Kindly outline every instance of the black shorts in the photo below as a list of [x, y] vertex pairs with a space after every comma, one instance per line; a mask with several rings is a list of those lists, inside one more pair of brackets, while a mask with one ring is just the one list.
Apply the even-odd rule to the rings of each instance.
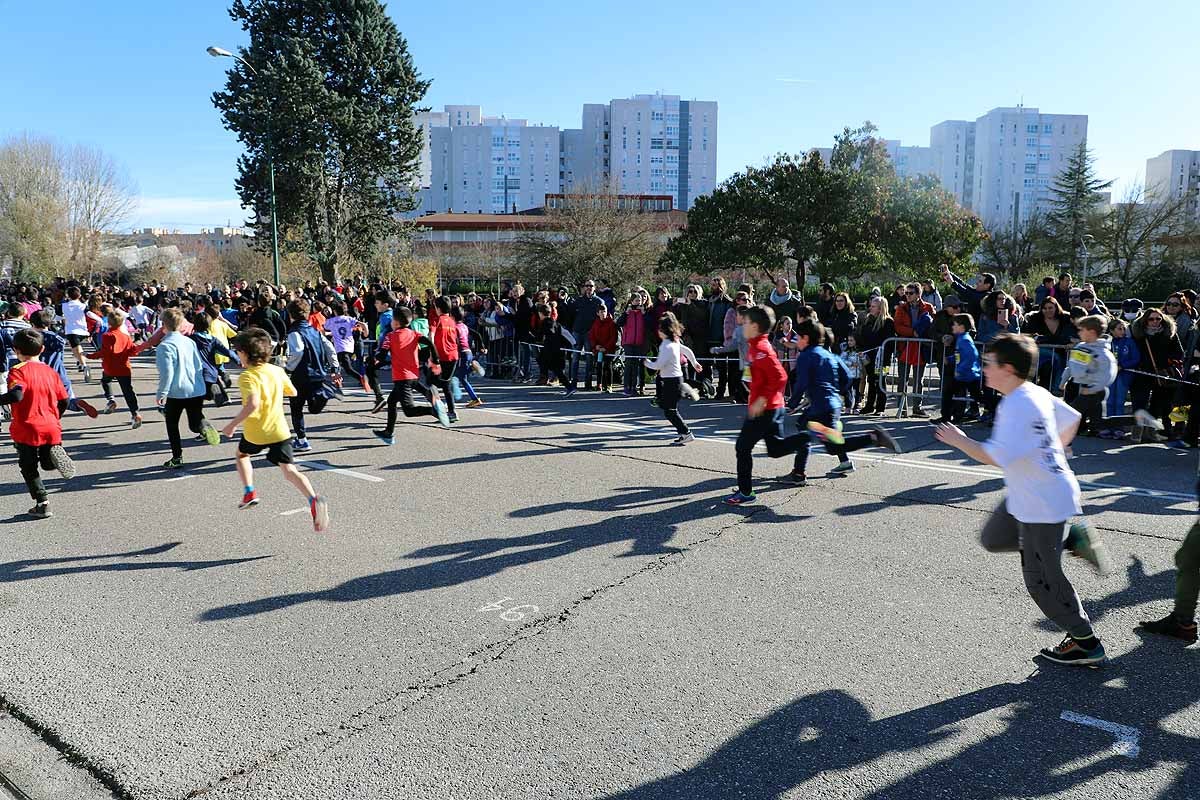
[[80, 345], [89, 339], [89, 335], [73, 334], [66, 334], [66, 338], [69, 344], [72, 348]]
[[266, 457], [269, 462], [275, 465], [289, 464], [294, 463], [294, 457], [291, 439], [269, 444], [256, 444], [248, 441], [243, 437], [239, 440], [238, 452], [253, 456], [266, 451]]

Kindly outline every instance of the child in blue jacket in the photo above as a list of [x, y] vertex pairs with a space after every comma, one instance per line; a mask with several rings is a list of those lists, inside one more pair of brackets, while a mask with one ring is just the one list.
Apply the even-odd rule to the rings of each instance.
[[970, 314], [962, 313], [953, 316], [951, 329], [955, 337], [954, 349], [944, 372], [942, 395], [941, 418], [936, 424], [948, 422], [957, 423], [964, 419], [967, 400], [962, 395], [968, 395], [975, 404], [982, 404], [981, 372], [979, 351], [971, 335], [974, 330], [974, 321]]
[[[1109, 328], [1109, 333], [1112, 338], [1112, 351], [1117, 362], [1118, 373], [1114, 382], [1109, 388], [1106, 411], [1106, 417], [1119, 417], [1123, 414], [1129, 389], [1134, 375], [1128, 371], [1135, 368], [1140, 364], [1140, 352], [1135, 340], [1131, 336], [1129, 327], [1125, 320], [1117, 319], [1112, 322]], [[1101, 438], [1122, 439], [1128, 434], [1123, 428], [1110, 426], [1098, 433]]]

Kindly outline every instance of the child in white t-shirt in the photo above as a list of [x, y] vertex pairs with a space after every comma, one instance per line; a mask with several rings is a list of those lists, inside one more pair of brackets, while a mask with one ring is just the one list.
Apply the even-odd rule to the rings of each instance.
[[1063, 549], [1089, 561], [1103, 575], [1111, 569], [1111, 559], [1095, 531], [1087, 524], [1068, 525], [1071, 518], [1081, 512], [1079, 486], [1067, 463], [1065, 449], [1079, 428], [1080, 414], [1028, 379], [1038, 362], [1038, 349], [1032, 338], [1016, 334], [1000, 334], [990, 344], [982, 363], [985, 382], [1003, 396], [997, 409], [991, 439], [977, 443], [952, 424], [938, 426], [936, 438], [976, 460], [1003, 469], [1006, 497], [985, 525], [980, 538], [984, 547], [992, 552], [1020, 551], [1025, 583], [1032, 598], [1047, 617], [1068, 633], [1058, 647], [1041, 649], [1040, 656], [1057, 663], [1093, 666], [1106, 662], [1106, 654], [1075, 591], [1061, 567]]

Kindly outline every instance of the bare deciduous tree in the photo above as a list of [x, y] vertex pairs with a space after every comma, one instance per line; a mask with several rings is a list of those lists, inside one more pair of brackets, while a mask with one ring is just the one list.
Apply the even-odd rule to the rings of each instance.
[[1123, 201], [1113, 205], [1094, 227], [1096, 240], [1093, 250], [1094, 275], [1101, 280], [1121, 285], [1131, 293], [1140, 290], [1162, 273], [1178, 271], [1197, 257], [1197, 238], [1200, 234], [1200, 228], [1188, 210], [1186, 197], [1147, 202], [1143, 186], [1135, 185], [1128, 190]]
[[627, 205], [616, 194], [602, 192], [570, 195], [561, 207], [549, 209], [536, 229], [523, 231], [516, 240], [514, 248], [522, 278], [534, 285], [543, 283], [577, 285], [588, 278], [599, 277], [612, 286], [627, 287], [652, 274], [655, 265], [665, 249], [669, 230], [660, 214], [641, 212], [638, 208]]
[[62, 152], [60, 159], [63, 172], [71, 273], [77, 274], [94, 269], [99, 249], [101, 233], [109, 231], [128, 221], [136, 207], [137, 190], [132, 181], [112, 158], [97, 148], [80, 144]]

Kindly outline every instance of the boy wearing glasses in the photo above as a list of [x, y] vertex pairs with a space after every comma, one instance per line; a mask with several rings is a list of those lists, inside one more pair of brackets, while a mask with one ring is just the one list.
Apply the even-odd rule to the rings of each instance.
[[1041, 649], [1040, 656], [1056, 663], [1094, 667], [1106, 662], [1106, 654], [1070, 581], [1063, 572], [1061, 561], [1064, 548], [1089, 562], [1100, 572], [1110, 563], [1106, 548], [1087, 524], [1069, 526], [1070, 519], [1081, 512], [1079, 486], [1067, 463], [1064, 450], [1079, 428], [1080, 414], [1029, 380], [1038, 362], [1038, 347], [1029, 336], [1005, 333], [995, 337], [982, 361], [986, 383], [1002, 395], [990, 440], [977, 443], [952, 424], [938, 426], [936, 438], [976, 460], [1003, 469], [1006, 492], [1004, 500], [984, 525], [980, 541], [989, 552], [1019, 552], [1027, 591], [1045, 615], [1068, 634], [1057, 647]]

